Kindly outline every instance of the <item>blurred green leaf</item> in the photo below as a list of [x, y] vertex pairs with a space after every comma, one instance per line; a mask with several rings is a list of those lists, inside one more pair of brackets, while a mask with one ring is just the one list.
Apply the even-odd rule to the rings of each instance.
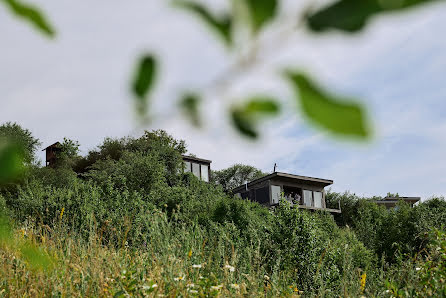
[[391, 11], [396, 11], [422, 4], [432, 2], [437, 0], [360, 0], [340, 0], [308, 16], [307, 17], [307, 22], [310, 28], [314, 31], [323, 31], [329, 29], [337, 29], [349, 32], [353, 32], [361, 30], [372, 16], [379, 13]]
[[187, 94], [185, 95], [184, 95], [180, 102], [180, 107], [191, 122], [194, 126], [199, 127], [200, 127], [202, 123], [201, 122], [199, 110], [199, 104], [201, 103], [201, 99], [195, 94]]
[[278, 0], [245, 0], [247, 6], [250, 12], [251, 17], [253, 25], [254, 31], [257, 32], [266, 24], [273, 19], [276, 15], [278, 7]]
[[52, 37], [55, 35], [55, 31], [39, 9], [33, 6], [20, 2], [16, 0], [2, 0], [8, 6], [12, 13], [21, 18], [27, 21], [36, 28], [48, 36]]
[[370, 133], [366, 125], [365, 114], [363, 107], [358, 103], [348, 99], [334, 97], [326, 93], [319, 88], [304, 75], [300, 73], [291, 72], [287, 72], [287, 76], [293, 85], [302, 109], [304, 113], [309, 120], [318, 126], [321, 127], [334, 134], [364, 138], [368, 137]]
[[132, 90], [137, 100], [137, 105], [138, 111], [142, 114], [146, 114], [147, 110], [148, 102], [147, 96], [154, 84], [156, 78], [157, 68], [157, 63], [155, 58], [150, 55], [146, 55], [140, 59], [138, 66], [137, 66], [132, 86]]
[[30, 243], [27, 243], [20, 247], [20, 251], [22, 256], [28, 263], [32, 268], [37, 269], [45, 270], [49, 269], [49, 268], [51, 264], [51, 260], [49, 256], [40, 248]]
[[280, 110], [278, 103], [273, 99], [264, 97], [254, 97], [245, 104], [241, 106], [237, 106], [232, 108], [231, 113], [231, 117], [233, 124], [238, 131], [242, 134], [250, 138], [258, 138], [257, 124], [265, 117], [274, 116], [278, 114]]
[[175, 5], [191, 12], [192, 12], [198, 16], [212, 29], [222, 37], [224, 42], [229, 46], [232, 44], [231, 30], [233, 21], [231, 15], [226, 15], [222, 17], [218, 18], [211, 14], [205, 7], [198, 3], [189, 1], [178, 0], [174, 2]]
[[0, 142], [0, 185], [9, 182], [17, 177], [23, 170], [23, 159], [22, 150], [19, 146], [12, 143], [4, 142]]

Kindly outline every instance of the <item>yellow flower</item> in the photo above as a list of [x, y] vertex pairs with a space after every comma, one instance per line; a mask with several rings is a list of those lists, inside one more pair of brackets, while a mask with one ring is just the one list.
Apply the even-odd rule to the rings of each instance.
[[192, 254], [192, 250], [191, 248], [188, 254], [188, 258], [191, 258]]
[[64, 213], [64, 207], [63, 207], [60, 213], [60, 219], [61, 221]]
[[364, 272], [361, 277], [361, 282], [360, 280], [361, 285], [360, 290], [361, 288], [361, 293], [363, 293], [365, 288], [366, 282], [366, 273]]

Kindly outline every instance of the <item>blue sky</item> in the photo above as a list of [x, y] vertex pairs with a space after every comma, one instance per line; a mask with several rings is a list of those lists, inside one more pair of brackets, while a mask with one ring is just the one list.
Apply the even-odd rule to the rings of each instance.
[[[442, 37], [446, 31], [446, 4], [440, 3], [405, 13], [374, 18], [362, 34], [346, 35], [335, 32], [314, 36], [302, 29], [281, 42], [270, 42], [275, 29], [286, 28], [287, 22], [297, 16], [308, 2], [287, 0], [283, 1], [280, 21], [261, 37], [261, 63], [238, 77], [222, 90], [208, 87], [234, 60], [208, 31], [187, 14], [173, 9], [163, 1], [112, 2], [103, 0], [86, 4], [75, 2], [53, 2], [36, 1], [48, 15], [58, 32], [56, 40], [48, 40], [10, 16], [0, 7], [0, 41], [2, 45], [0, 59], [0, 122], [15, 121], [30, 129], [46, 146], [64, 137], [79, 140], [84, 153], [98, 145], [105, 136], [117, 137], [140, 134], [143, 129], [161, 128], [188, 142], [190, 151], [204, 158], [213, 159], [213, 169], [223, 168], [238, 162], [250, 164], [271, 172], [275, 161], [282, 171], [334, 180], [333, 189], [337, 191], [349, 190], [362, 195], [384, 195], [388, 192], [397, 192], [403, 195], [427, 197], [446, 194], [446, 162], [444, 157], [446, 125], [446, 83], [446, 40]], [[374, 134], [372, 141], [361, 143], [334, 139], [308, 125], [302, 118], [292, 98], [292, 91], [280, 78], [280, 69], [292, 67], [305, 70], [316, 78], [321, 85], [338, 94], [358, 98], [367, 106]], [[280, 118], [264, 124], [262, 138], [256, 142], [245, 141], [233, 131], [224, 112], [231, 103], [258, 91], [276, 96], [282, 101], [284, 112]], [[155, 122], [143, 127], [136, 126], [128, 85], [136, 58], [147, 50], [159, 55], [163, 71], [155, 91], [153, 111]], [[206, 129], [196, 130], [187, 124], [174, 106], [180, 92], [193, 89], [206, 90], [207, 100], [203, 108], [206, 112]], [[226, 0], [205, 1], [216, 12], [225, 8]]]

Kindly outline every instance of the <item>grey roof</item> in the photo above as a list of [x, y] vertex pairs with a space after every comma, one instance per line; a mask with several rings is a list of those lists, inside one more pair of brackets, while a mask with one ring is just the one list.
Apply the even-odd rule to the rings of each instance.
[[57, 142], [53, 144], [48, 146], [41, 151], [45, 151], [47, 149], [52, 147], [56, 147], [56, 148], [62, 145], [61, 144], [60, 142]]
[[[279, 172], [275, 172], [273, 173], [268, 175], [250, 182], [248, 183], [248, 187], [250, 187], [266, 180], [276, 179], [278, 178], [280, 179], [293, 180], [297, 182], [302, 182], [307, 183], [309, 182], [319, 184], [325, 186], [327, 186], [333, 184], [333, 180], [304, 176], [296, 175], [287, 173]], [[240, 185], [233, 190], [234, 192], [242, 189], [246, 186], [244, 185]]]
[[192, 156], [182, 155], [183, 160], [188, 161], [195, 161], [201, 163], [210, 164], [213, 162], [210, 160], [199, 158]]

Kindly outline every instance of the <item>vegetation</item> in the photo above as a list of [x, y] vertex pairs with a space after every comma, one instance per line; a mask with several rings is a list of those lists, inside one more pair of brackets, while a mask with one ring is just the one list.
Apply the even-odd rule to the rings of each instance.
[[[179, 296], [393, 296], [445, 296], [446, 225], [446, 202], [440, 198], [431, 199], [412, 208], [400, 203], [397, 209], [387, 210], [363, 198], [350, 194], [328, 193], [328, 204], [340, 204], [344, 212], [337, 217], [324, 213], [300, 210], [284, 202], [275, 210], [229, 196], [218, 183], [203, 183], [190, 173], [183, 173], [181, 156], [186, 150], [185, 142], [174, 139], [163, 131], [152, 131], [139, 138], [107, 139], [97, 148], [84, 157], [79, 157], [76, 142], [65, 139], [61, 156], [63, 160], [51, 168], [26, 164], [26, 169], [16, 182], [0, 185], [0, 211], [3, 215], [0, 221], [0, 295], [8, 297], [23, 296], [149, 296], [156, 295]], [[262, 174], [253, 168], [239, 165], [220, 172], [230, 172], [234, 169], [249, 169], [249, 173]]]

